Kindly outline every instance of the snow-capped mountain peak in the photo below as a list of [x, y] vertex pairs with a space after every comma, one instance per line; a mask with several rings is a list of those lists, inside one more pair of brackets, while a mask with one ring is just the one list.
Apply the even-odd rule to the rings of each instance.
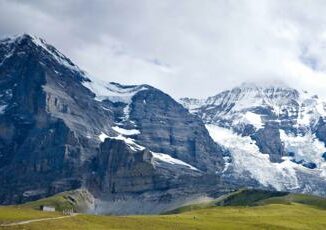
[[277, 111], [279, 107], [293, 103], [298, 97], [298, 93], [296, 90], [286, 87], [264, 87], [253, 85], [242, 84], [241, 86], [231, 89], [233, 90], [225, 91], [212, 97], [210, 97], [206, 100], [206, 104], [209, 106], [213, 105], [228, 108], [228, 112], [233, 112], [242, 111], [256, 107], [271, 107]]
[[31, 48], [36, 47], [41, 50], [47, 58], [51, 58], [55, 59], [58, 63], [73, 71], [81, 71], [81, 69], [77, 66], [68, 58], [59, 51], [53, 46], [49, 44], [43, 39], [39, 37], [33, 35], [27, 34], [22, 34], [0, 40], [0, 44], [2, 45], [2, 49], [4, 49], [0, 51], [0, 57], [2, 52], [6, 52], [7, 53], [3, 59], [0, 63], [3, 63], [4, 61], [15, 53], [24, 51], [19, 50], [19, 47], [25, 46], [29, 46]]
[[206, 99], [200, 99], [185, 97], [186, 98], [181, 98], [179, 99], [179, 103], [181, 104], [190, 111], [193, 112], [197, 111], [195, 110], [203, 106], [204, 104], [205, 106]]
[[326, 173], [326, 164], [325, 159], [326, 153], [326, 137], [325, 133], [326, 127], [325, 123], [326, 117], [326, 102], [316, 96], [302, 90], [297, 90], [282, 84], [262, 84], [244, 83], [239, 86], [203, 100], [189, 99], [181, 99], [181, 104], [191, 112], [201, 117], [213, 139], [220, 145], [224, 146], [231, 154], [226, 161], [225, 172], [232, 172], [238, 175], [247, 174], [266, 186], [271, 186], [277, 189], [284, 189], [297, 190], [304, 189], [310, 192], [316, 185], [307, 181], [307, 186], [302, 184], [308, 176], [317, 181], [324, 180]]
[[224, 91], [216, 95], [203, 100], [191, 99], [186, 98], [180, 99], [180, 103], [191, 112], [199, 115], [207, 123], [212, 123], [222, 121], [227, 123], [232, 122], [229, 126], [237, 124], [251, 124], [257, 128], [263, 126], [260, 124], [272, 121], [281, 123], [289, 121], [294, 122], [294, 127], [299, 128], [305, 128], [317, 123], [320, 117], [326, 117], [326, 102], [320, 99], [316, 96], [303, 91], [296, 90], [285, 85], [267, 85], [247, 84], [245, 83], [230, 90]]
[[250, 83], [244, 83], [230, 90], [224, 91], [214, 96], [209, 97], [206, 99], [194, 99], [184, 98], [180, 99], [181, 104], [182, 104], [187, 108], [194, 111], [200, 107], [204, 107], [208, 109], [212, 109], [214, 107], [220, 107], [224, 113], [231, 113], [243, 111], [255, 108], [256, 107], [270, 107], [274, 109], [276, 114], [279, 112], [282, 106], [291, 104], [298, 100], [299, 94], [297, 90], [288, 87], [284, 85], [278, 85], [274, 86], [268, 85], [261, 85]]

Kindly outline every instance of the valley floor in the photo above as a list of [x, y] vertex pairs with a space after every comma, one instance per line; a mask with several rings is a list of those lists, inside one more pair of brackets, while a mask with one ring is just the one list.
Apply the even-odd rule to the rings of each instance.
[[6, 226], [0, 227], [0, 229], [76, 229], [136, 229], [140, 230], [153, 229], [157, 230], [162, 229], [183, 229], [187, 230], [196, 229], [326, 229], [326, 210], [307, 205], [295, 203], [289, 204], [269, 204], [260, 206], [248, 207], [238, 207], [234, 206], [224, 207], [214, 207], [185, 212], [180, 214], [164, 215], [138, 216], [100, 216], [80, 214], [69, 218], [64, 218], [58, 219], [61, 213], [48, 213], [26, 208], [12, 207], [0, 207], [0, 224], [6, 224], [34, 219], [49, 218], [54, 217], [57, 219], [47, 219], [43, 221], [33, 222], [20, 225]]

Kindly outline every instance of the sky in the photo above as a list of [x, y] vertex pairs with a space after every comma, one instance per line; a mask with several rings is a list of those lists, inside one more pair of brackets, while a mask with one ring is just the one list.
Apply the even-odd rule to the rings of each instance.
[[295, 88], [307, 90], [326, 98], [326, 1], [320, 0], [180, 0], [69, 0], [62, 1], [31, 0], [0, 0], [0, 38], [23, 33], [28, 33], [42, 38], [53, 45], [91, 75], [102, 80], [118, 82], [124, 84], [149, 84], [166, 92], [175, 98], [186, 97], [204, 98], [238, 85], [244, 82], [256, 82], [264, 84], [282, 83]]

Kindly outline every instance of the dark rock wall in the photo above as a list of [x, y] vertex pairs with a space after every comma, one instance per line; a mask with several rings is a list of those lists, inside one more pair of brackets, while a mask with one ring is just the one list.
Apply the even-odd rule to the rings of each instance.
[[139, 92], [132, 100], [130, 119], [136, 122], [137, 126], [141, 133], [138, 138], [139, 142], [150, 148], [153, 152], [159, 152], [171, 155], [172, 157], [177, 158], [197, 167], [202, 170], [207, 171], [219, 171], [223, 166], [222, 151], [214, 142], [209, 135], [202, 121], [197, 117], [191, 114], [184, 108], [167, 95], [157, 90], [148, 90]]

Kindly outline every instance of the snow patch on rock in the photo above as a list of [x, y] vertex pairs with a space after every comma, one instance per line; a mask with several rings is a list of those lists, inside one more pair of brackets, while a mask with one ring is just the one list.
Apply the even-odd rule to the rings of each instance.
[[326, 148], [323, 142], [319, 141], [315, 135], [310, 132], [308, 132], [303, 135], [296, 136], [293, 134], [288, 134], [283, 130], [280, 129], [280, 136], [281, 140], [284, 144], [285, 149], [287, 152], [291, 152], [294, 153], [294, 159], [298, 161], [303, 160], [307, 162], [312, 162], [316, 164], [318, 168], [321, 168], [325, 163], [322, 157], [323, 153], [325, 153], [326, 152]]
[[117, 140], [121, 140], [125, 142], [130, 148], [131, 150], [136, 151], [141, 151], [145, 149], [145, 147], [140, 145], [136, 143], [134, 139], [127, 137], [126, 137], [122, 135], [119, 135], [115, 137], [108, 137], [108, 138]]
[[251, 112], [247, 112], [244, 116], [245, 118], [248, 122], [249, 123], [253, 125], [258, 129], [262, 128], [263, 127], [263, 123], [261, 117], [262, 116]]
[[188, 98], [180, 98], [178, 102], [190, 112], [195, 112], [199, 108], [205, 104], [206, 99], [202, 99]]
[[130, 104], [132, 101], [132, 97], [139, 92], [143, 90], [147, 90], [148, 88], [147, 87], [142, 85], [132, 86], [123, 86], [119, 84], [110, 82], [111, 83], [109, 83], [92, 78], [90, 81], [85, 81], [84, 80], [83, 85], [89, 89], [96, 95], [95, 100], [101, 101], [105, 100], [109, 100], [114, 103], [117, 102], [121, 102], [126, 104]]
[[129, 130], [121, 128], [117, 126], [112, 127], [113, 130], [123, 135], [128, 136], [132, 135], [136, 135], [140, 134], [140, 131], [135, 129], [131, 129]]
[[42, 48], [56, 59], [57, 62], [73, 71], [82, 72], [80, 68], [72, 63], [72, 61], [66, 57], [60, 52], [52, 46], [48, 44], [42, 39], [35, 36], [28, 35], [32, 37], [32, 41], [38, 46]]
[[257, 130], [262, 128], [264, 127], [264, 123], [262, 121], [261, 115], [256, 114], [256, 113], [251, 112], [247, 111], [244, 115], [241, 115], [239, 119], [234, 120], [233, 125], [235, 125], [239, 123], [248, 124], [250, 124], [254, 126]]
[[110, 137], [106, 134], [102, 132], [99, 136], [98, 136], [102, 143], [103, 142], [104, 142], [106, 138]]
[[154, 163], [159, 164], [160, 160], [161, 161], [171, 164], [176, 165], [174, 164], [179, 165], [186, 166], [188, 168], [193, 170], [200, 171], [195, 167], [178, 159], [174, 158], [167, 154], [161, 153], [156, 153], [151, 151], [152, 154], [154, 159]]

